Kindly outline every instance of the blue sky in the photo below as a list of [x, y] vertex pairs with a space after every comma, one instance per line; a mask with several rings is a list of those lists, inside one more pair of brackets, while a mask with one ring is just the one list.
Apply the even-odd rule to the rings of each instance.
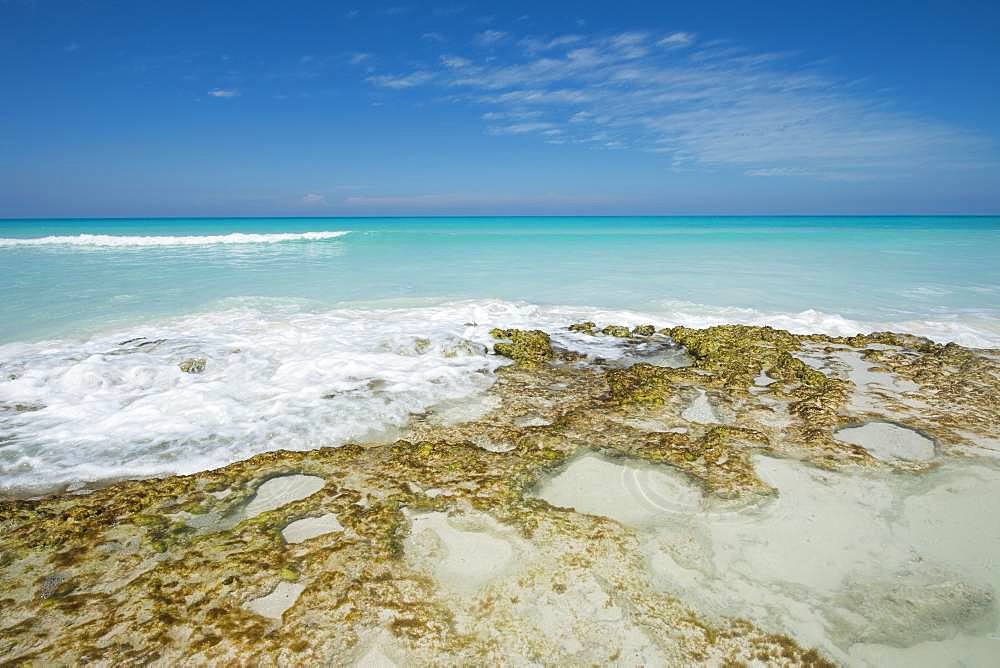
[[1000, 213], [1000, 38], [1000, 2], [556, 2], [475, 3], [191, 2], [0, 0], [0, 217], [234, 215], [903, 213]]

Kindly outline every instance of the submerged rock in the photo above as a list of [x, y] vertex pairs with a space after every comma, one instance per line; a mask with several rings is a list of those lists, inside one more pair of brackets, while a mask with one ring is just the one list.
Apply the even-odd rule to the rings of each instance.
[[595, 334], [596, 323], [588, 321], [572, 324], [568, 326], [569, 331], [578, 332], [593, 335]]
[[534, 365], [553, 358], [553, 354], [549, 335], [541, 330], [501, 329], [496, 328], [490, 331], [492, 336], [499, 339], [510, 339], [510, 343], [496, 343], [493, 348], [496, 353], [510, 358], [522, 365]]
[[207, 361], [203, 358], [189, 358], [179, 363], [179, 368], [182, 372], [192, 374], [199, 374], [205, 371]]

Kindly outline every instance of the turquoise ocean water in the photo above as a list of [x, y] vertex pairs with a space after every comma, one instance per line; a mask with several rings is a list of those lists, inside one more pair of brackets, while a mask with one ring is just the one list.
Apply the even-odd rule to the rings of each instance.
[[[491, 355], [450, 356], [457, 341], [488, 344], [488, 324], [562, 326], [575, 319], [701, 325], [723, 322], [769, 323], [795, 330], [842, 334], [890, 328], [981, 347], [1000, 347], [1000, 217], [712, 218], [565, 218], [0, 220], [0, 489], [32, 489], [123, 476], [197, 470], [277, 447], [315, 447], [400, 426], [411, 412], [476, 394], [496, 363]], [[190, 355], [209, 359], [206, 373], [196, 377], [178, 373], [177, 363]], [[414, 337], [433, 341], [431, 356], [413, 354]], [[345, 400], [325, 400], [335, 388]]]
[[[874, 325], [928, 321], [925, 332], [981, 345], [1000, 345], [1000, 217], [870, 218], [627, 218], [203, 219], [0, 221], [0, 282], [4, 296], [0, 309], [0, 342], [94, 333], [112, 326], [213, 308], [222, 299], [244, 297], [305, 300], [324, 306], [366, 303], [389, 306], [490, 298], [534, 303], [632, 309], [667, 314], [675, 311], [710, 314], [728, 308], [751, 309], [764, 314], [793, 314], [808, 310]], [[205, 243], [198, 245], [150, 245], [149, 236], [175, 237], [178, 242], [216, 235], [301, 233], [312, 231], [350, 231], [342, 237], [269, 243]], [[72, 239], [80, 234], [126, 237], [122, 239]], [[26, 238], [53, 237], [37, 245], [23, 245]]]

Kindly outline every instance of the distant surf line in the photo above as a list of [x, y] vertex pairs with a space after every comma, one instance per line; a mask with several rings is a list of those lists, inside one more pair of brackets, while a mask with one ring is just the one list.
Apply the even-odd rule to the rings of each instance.
[[191, 236], [137, 236], [94, 234], [83, 234], [68, 236], [50, 236], [30, 238], [0, 238], [0, 247], [37, 246], [55, 246], [126, 247], [163, 246], [199, 246], [223, 244], [231, 245], [240, 244], [268, 244], [295, 241], [318, 241], [339, 238], [351, 232], [350, 231], [317, 231], [313, 232], [260, 234], [252, 233], [232, 233], [223, 235]]

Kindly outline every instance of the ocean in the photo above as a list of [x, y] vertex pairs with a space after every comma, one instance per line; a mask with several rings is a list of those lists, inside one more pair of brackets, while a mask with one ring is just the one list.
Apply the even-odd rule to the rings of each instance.
[[[490, 386], [498, 358], [485, 354], [491, 326], [562, 328], [573, 321], [705, 325], [727, 322], [768, 324], [798, 332], [841, 334], [890, 329], [975, 347], [1000, 347], [1000, 217], [520, 217], [514, 218], [81, 219], [77, 220], [0, 220], [0, 492], [46, 491], [129, 477], [195, 472], [278, 448], [301, 449], [390, 436], [414, 413], [445, 405], [471, 403]], [[179, 374], [177, 364], [190, 357], [207, 360], [203, 374]], [[566, 346], [600, 345], [568, 337]], [[456, 354], [474, 343], [476, 354]]]

